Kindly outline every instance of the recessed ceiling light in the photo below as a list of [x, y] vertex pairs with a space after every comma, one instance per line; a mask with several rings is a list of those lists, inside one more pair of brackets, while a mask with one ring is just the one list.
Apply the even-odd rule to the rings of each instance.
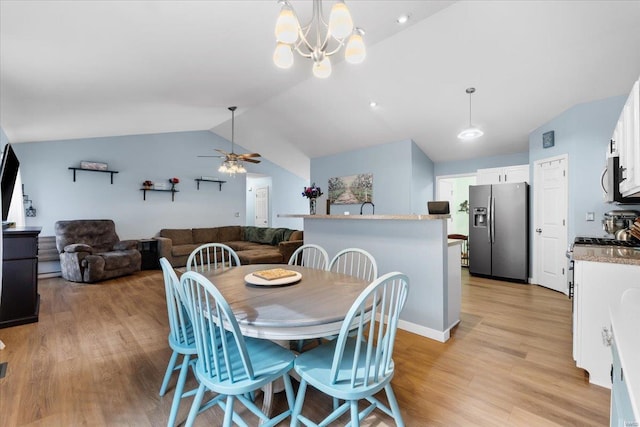
[[406, 15], [402, 15], [397, 18], [396, 21], [399, 24], [405, 24], [409, 20], [410, 16], [409, 14], [404, 14]]
[[370, 104], [369, 104], [371, 108], [374, 108], [378, 106], [376, 105], [378, 105], [376, 101], [370, 101]]

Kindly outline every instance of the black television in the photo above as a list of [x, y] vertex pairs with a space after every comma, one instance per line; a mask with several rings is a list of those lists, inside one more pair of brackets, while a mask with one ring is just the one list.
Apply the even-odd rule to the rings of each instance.
[[3, 224], [7, 222], [11, 201], [18, 173], [19, 165], [19, 161], [10, 143], [6, 143], [4, 149], [0, 171], [0, 179], [2, 206], [2, 218]]

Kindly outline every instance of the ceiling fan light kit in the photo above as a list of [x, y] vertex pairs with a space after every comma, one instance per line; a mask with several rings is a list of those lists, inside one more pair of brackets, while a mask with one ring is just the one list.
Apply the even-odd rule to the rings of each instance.
[[[322, 0], [313, 0], [313, 13], [309, 23], [301, 25], [291, 4], [286, 0], [278, 0], [282, 7], [275, 26], [275, 35], [277, 42], [273, 57], [274, 63], [280, 68], [286, 69], [292, 67], [294, 60], [294, 50], [303, 57], [313, 61], [312, 71], [315, 77], [326, 78], [330, 76], [332, 69], [332, 65], [329, 57], [338, 52], [346, 43], [345, 52], [345, 60], [352, 64], [358, 64], [364, 61], [366, 54], [366, 49], [363, 38], [364, 31], [354, 26], [349, 9], [342, 0], [337, 1], [332, 7], [328, 24], [324, 19], [322, 8]], [[315, 35], [315, 43], [310, 39]]]
[[458, 138], [464, 140], [470, 140], [475, 139], [483, 135], [485, 133], [480, 129], [472, 126], [471, 119], [471, 94], [473, 94], [476, 89], [472, 87], [466, 89], [466, 93], [469, 94], [469, 127], [465, 129], [458, 134]]
[[234, 149], [235, 114], [236, 106], [227, 107], [232, 113], [232, 126], [231, 143], [232, 149], [230, 153], [217, 149], [215, 149], [223, 155], [215, 156], [197, 156], [200, 157], [212, 157], [225, 158], [218, 169], [219, 172], [228, 174], [234, 176], [238, 173], [248, 173], [242, 162], [259, 163], [261, 161], [254, 158], [262, 156], [258, 153], [235, 154]]

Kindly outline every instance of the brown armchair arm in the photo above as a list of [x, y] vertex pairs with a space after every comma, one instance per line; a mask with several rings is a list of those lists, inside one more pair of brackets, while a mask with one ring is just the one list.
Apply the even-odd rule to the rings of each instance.
[[291, 257], [293, 253], [298, 248], [303, 245], [303, 240], [295, 240], [291, 241], [284, 241], [279, 243], [278, 248], [279, 251], [282, 255], [284, 264], [288, 262]]
[[86, 252], [90, 254], [94, 252], [93, 248], [89, 245], [83, 244], [71, 244], [64, 247], [63, 252], [68, 253], [73, 253]]

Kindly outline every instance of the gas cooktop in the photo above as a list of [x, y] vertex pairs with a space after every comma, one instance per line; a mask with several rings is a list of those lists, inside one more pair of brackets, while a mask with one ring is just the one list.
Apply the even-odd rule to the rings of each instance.
[[608, 246], [634, 247], [640, 247], [640, 241], [634, 240], [618, 240], [611, 238], [589, 237], [576, 237], [574, 243], [577, 244], [587, 245]]

